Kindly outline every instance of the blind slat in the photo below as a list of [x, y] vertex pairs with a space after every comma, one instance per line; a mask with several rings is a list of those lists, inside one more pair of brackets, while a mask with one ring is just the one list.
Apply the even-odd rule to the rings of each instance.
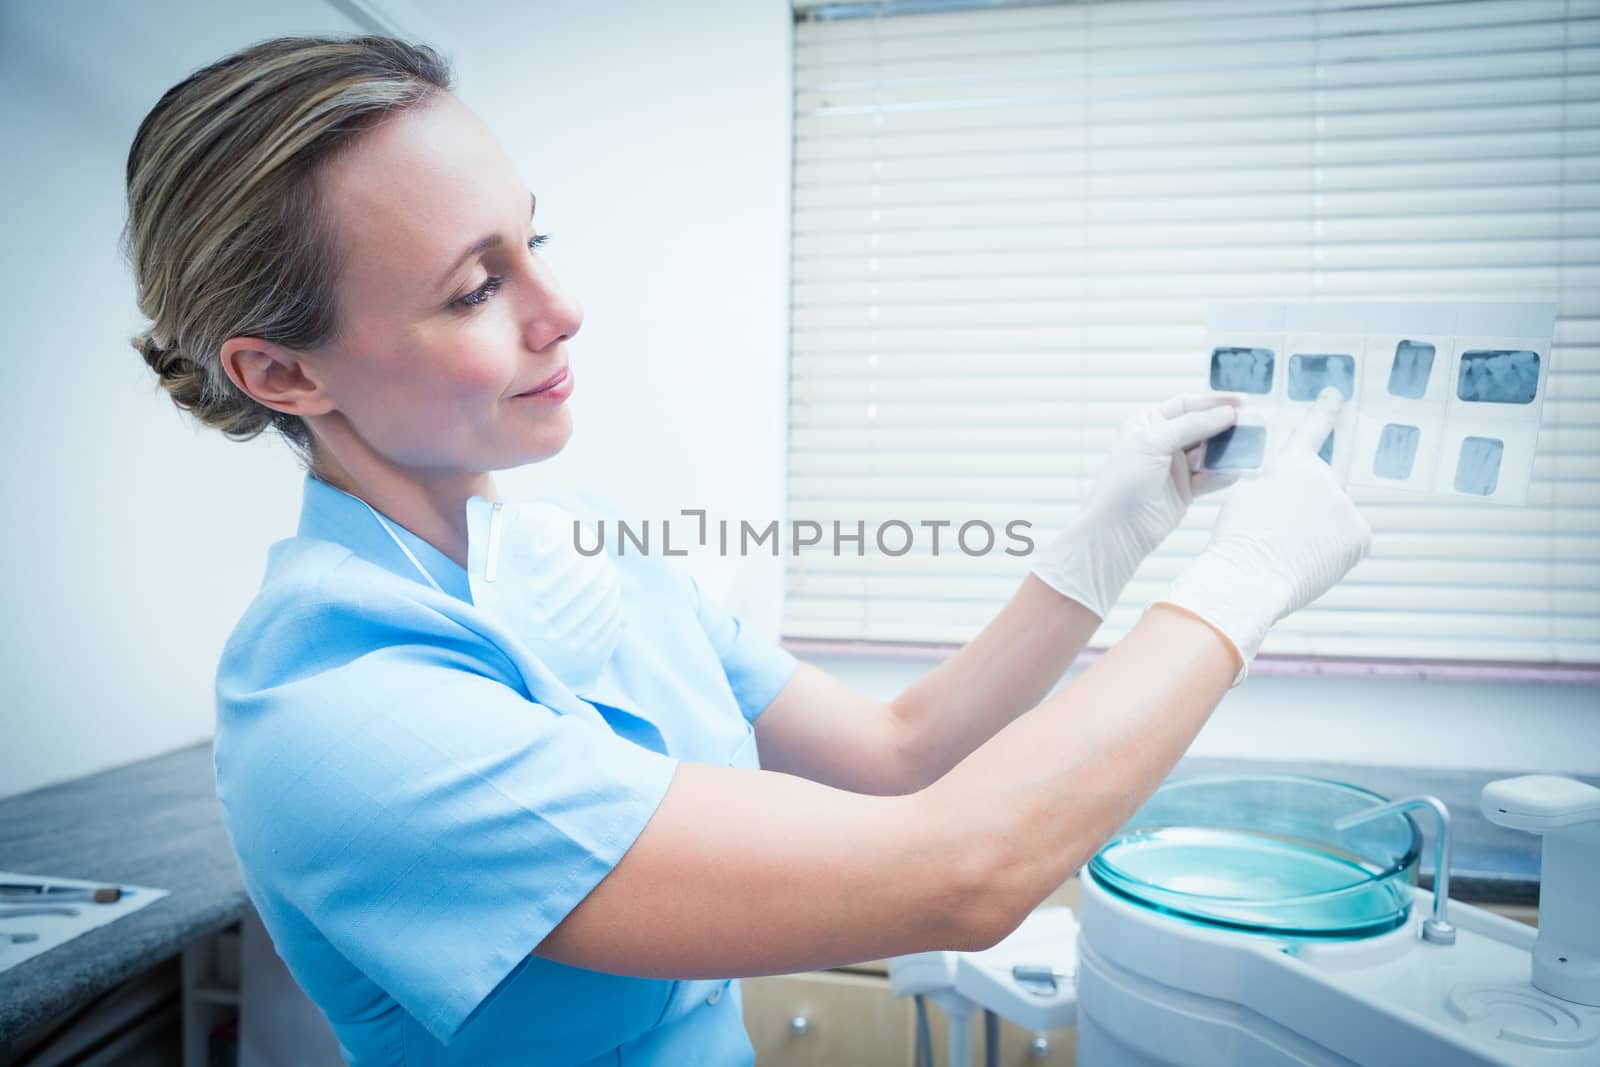
[[1097, 78], [1090, 82], [1066, 81], [1047, 89], [1043, 83], [998, 84], [991, 87], [962, 86], [942, 96], [930, 96], [922, 87], [889, 85], [821, 90], [796, 90], [798, 113], [832, 119], [858, 115], [891, 117], [921, 113], [1040, 106], [1073, 106], [1098, 123], [1251, 116], [1340, 114], [1402, 108], [1500, 106], [1591, 96], [1595, 74], [1582, 73], [1551, 77], [1513, 77], [1412, 83], [1407, 85], [1365, 84], [1327, 87], [1304, 75], [1305, 67], [1247, 67], [1226, 78], [1219, 69], [1214, 83], [1187, 93], [1168, 87], [1183, 72], [1175, 62], [1162, 81], [1149, 77]]
[[[1575, 492], [1576, 502], [1563, 505], [1535, 498], [1522, 508], [1495, 508], [1480, 502], [1356, 486], [1351, 490], [1385, 525], [1381, 532], [1386, 542], [1405, 547], [1408, 555], [1426, 555], [1427, 542], [1403, 540], [1409, 536], [1443, 537], [1442, 545], [1461, 557], [1475, 558], [1486, 549], [1493, 550], [1499, 535], [1568, 537], [1586, 535], [1600, 516], [1600, 500], [1593, 493]], [[984, 520], [999, 530], [1014, 519], [1029, 522], [1035, 531], [1050, 532], [1067, 524], [1087, 486], [1065, 475], [1053, 482], [1045, 494], [1022, 500], [969, 500], [937, 493], [891, 501], [878, 497], [866, 502], [835, 497], [794, 497], [806, 510], [794, 514], [829, 530], [834, 521], [851, 530], [863, 521], [868, 529], [895, 520], [920, 528], [921, 522], [939, 519]], [[1171, 551], [1186, 552], [1204, 542], [1190, 542], [1189, 533], [1202, 536], [1220, 504], [1204, 496], [1192, 505], [1193, 513], [1173, 536]], [[1553, 484], [1547, 479], [1536, 483], [1532, 497], [1548, 497]], [[1518, 557], [1532, 552], [1533, 540], [1518, 545]], [[1555, 544], [1551, 552], [1568, 551], [1574, 546]]]
[[1055, 144], [1021, 143], [981, 151], [953, 137], [918, 154], [882, 152], [867, 156], [820, 159], [796, 158], [796, 185], [817, 186], [1028, 176], [1108, 175], [1162, 171], [1273, 170], [1366, 165], [1412, 166], [1423, 161], [1459, 168], [1477, 162], [1508, 157], [1561, 159], [1564, 155], [1600, 155], [1600, 105], [1583, 109], [1593, 126], [1566, 125], [1551, 129], [1518, 129], [1411, 137], [1402, 148], [1390, 136], [1328, 140], [1304, 138], [1233, 144], [1182, 143], [1109, 148], [1061, 137]]
[[[1369, 636], [1378, 625], [1393, 633], [1422, 632], [1434, 638], [1500, 639], [1508, 642], [1558, 640], [1600, 642], [1600, 621], [1593, 616], [1535, 615], [1433, 611], [1340, 610], [1313, 606], [1285, 619], [1273, 629], [1275, 633], [1319, 636], [1326, 633]], [[872, 607], [867, 613], [879, 626], [893, 620], [900, 624], [959, 623], [970, 617], [973, 601], [923, 601], [902, 604], [885, 600], [895, 608]], [[814, 599], [797, 594], [792, 617], [796, 622], [806, 619], [826, 621], [844, 614], [833, 610], [834, 602], [824, 598]], [[1132, 621], [1137, 612], [1120, 608], [1108, 619], [1113, 625], [1124, 619]], [[1145, 599], [1159, 595], [1163, 587], [1152, 584]]]
[[[1308, 123], [1325, 136], [1359, 132], [1405, 132], [1504, 127], [1509, 117], [1520, 113], [1546, 115], [1554, 102], [1591, 100], [1594, 76], [1600, 73], [1600, 47], [1585, 49], [1451, 58], [1451, 70], [1418, 60], [1401, 65], [1356, 65], [1330, 68], [1324, 81], [1337, 85], [1392, 90], [1403, 97], [1386, 110], [1316, 107], [1317, 98], [1296, 97], [1297, 110], [1256, 114], [1222, 114], [1188, 136], [1202, 139], [1223, 138], [1230, 130], [1242, 141], [1258, 140], [1269, 129], [1301, 128]], [[795, 114], [795, 133], [798, 150], [814, 153], [834, 141], [841, 152], [858, 153], [866, 139], [892, 143], [899, 137], [1014, 128], [1047, 129], [1087, 127], [1103, 143], [1136, 143], [1146, 138], [1171, 139], [1179, 125], [1170, 114], [1152, 113], [1135, 121], [1099, 109], [1101, 88], [1097, 86], [1094, 108], [1074, 94], [1035, 100], [999, 98], [962, 102], [960, 106], [886, 110], [871, 106]], [[1497, 98], [1463, 108], [1446, 93], [1431, 93], [1432, 106], [1409, 90], [1417, 83], [1453, 86], [1475, 79], [1499, 81]], [[1239, 86], [1219, 72], [1211, 89], [1218, 92]], [[1148, 92], [1164, 95], [1171, 92], [1156, 83]]]
[[[1135, 4], [1065, 5], [994, 11], [972, 10], [895, 16], [887, 28], [893, 40], [927, 42], [950, 37], [969, 39], [991, 33], [1027, 38], [1053, 30], [1104, 31], [1134, 27], [1144, 34], [1163, 32], [1177, 36], [1207, 32], [1206, 27], [1226, 26], [1226, 36], [1281, 32], [1284, 26], [1298, 26], [1313, 17], [1326, 32], [1355, 33], [1400, 32], [1559, 19], [1566, 15], [1593, 17], [1591, 0], [1566, 5], [1562, 0], [1496, 0], [1464, 4], [1381, 7], [1362, 5], [1353, 7], [1316, 0], [1275, 0], [1271, 13], [1278, 21], [1264, 20], [1260, 0], [1149, 0]], [[797, 43], [797, 63], [808, 49], [884, 38], [886, 26], [880, 18], [809, 23]], [[795, 0], [796, 12], [829, 7], [831, 0]]]
[[[1074, 324], [998, 327], [988, 330], [978, 327], [873, 329], [868, 323], [859, 328], [795, 329], [792, 348], [796, 354], [861, 353], [900, 351], [969, 351], [989, 349], [1103, 352], [1189, 346], [1191, 351], [1204, 352], [1204, 335], [1192, 324], [1117, 322], [1087, 317]], [[1340, 272], [1324, 272], [1323, 283], [1329, 290], [1366, 290], [1362, 295], [1377, 297], [1403, 286], [1417, 293], [1468, 294], [1474, 289], [1536, 292], [1547, 298], [1560, 292], [1556, 285], [1562, 268], [1531, 268], [1475, 272], [1462, 270], [1434, 283], [1438, 288], [1421, 288], [1400, 272], [1359, 272], [1362, 276], [1340, 285]], [[1186, 285], [1200, 286], [1205, 276], [1136, 276], [1132, 274], [1085, 284], [1081, 297], [1092, 298], [1114, 287], [1124, 295], [1166, 291], [1177, 295], [1193, 295]], [[1565, 268], [1572, 284], [1600, 283], [1600, 268]], [[1274, 283], [1264, 275], [1257, 278], [1262, 294]], [[1215, 297], [1233, 292], [1218, 281]], [[1310, 277], [1304, 278], [1305, 289], [1312, 288]]]

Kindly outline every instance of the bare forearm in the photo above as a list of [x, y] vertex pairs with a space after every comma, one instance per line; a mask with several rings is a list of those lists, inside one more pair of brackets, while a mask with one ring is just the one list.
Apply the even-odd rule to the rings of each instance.
[[954, 656], [934, 669], [891, 702], [912, 789], [930, 784], [1026, 710], [1037, 705], [1075, 659], [1099, 625], [1100, 619], [1080, 604], [1062, 596], [1031, 575], [993, 621]]
[[988, 842], [996, 928], [1003, 933], [1089, 857], [1162, 781], [1185, 751], [1233, 680], [1239, 663], [1229, 644], [1207, 624], [1177, 609], [1158, 604], [1106, 657], [1034, 710], [1016, 720], [919, 795], [931, 820], [970, 842]]
[[876, 797], [844, 792], [784, 774], [685, 762], [680, 765], [667, 795], [638, 840], [614, 869], [539, 947], [539, 955], [576, 966], [644, 977], [741, 977], [824, 968], [917, 951], [963, 945], [968, 917], [981, 905], [985, 887], [961, 849], [945, 847], [946, 834], [922, 819], [915, 797]]

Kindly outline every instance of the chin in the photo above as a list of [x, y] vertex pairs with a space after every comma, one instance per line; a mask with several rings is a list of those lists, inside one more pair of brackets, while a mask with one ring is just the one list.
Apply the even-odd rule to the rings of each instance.
[[565, 448], [573, 433], [573, 424], [570, 410], [564, 405], [540, 426], [530, 447], [525, 450], [517, 465], [522, 465], [539, 462], [552, 458]]

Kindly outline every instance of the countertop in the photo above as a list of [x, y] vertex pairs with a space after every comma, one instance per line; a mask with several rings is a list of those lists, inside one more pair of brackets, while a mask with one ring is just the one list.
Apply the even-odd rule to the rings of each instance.
[[7, 1062], [12, 1051], [26, 1047], [63, 1016], [181, 951], [188, 942], [213, 933], [238, 919], [249, 905], [215, 797], [210, 743], [206, 743], [0, 801], [0, 868], [33, 874], [135, 884], [170, 890], [170, 895], [105, 926], [90, 931], [0, 975], [0, 1063]]
[[[215, 798], [210, 744], [201, 743], [158, 757], [0, 801], [0, 869], [166, 888], [170, 896], [7, 971], [0, 983], [0, 1058], [32, 1041], [62, 1017], [240, 917], [249, 905]], [[1187, 758], [1175, 770], [1173, 778], [1207, 774], [1268, 773], [1303, 774], [1349, 782], [1390, 797], [1430, 793], [1447, 803], [1453, 816], [1452, 898], [1527, 905], [1537, 902], [1539, 839], [1490, 824], [1478, 811], [1481, 786], [1506, 772], [1429, 770], [1332, 764], [1296, 764]], [[1425, 852], [1424, 885], [1431, 885], [1431, 855]]]

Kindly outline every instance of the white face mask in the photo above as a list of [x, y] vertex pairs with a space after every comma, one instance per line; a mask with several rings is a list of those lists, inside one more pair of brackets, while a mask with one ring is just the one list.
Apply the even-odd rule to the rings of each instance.
[[[570, 690], [590, 690], [617, 647], [623, 627], [620, 579], [612, 559], [604, 551], [586, 557], [575, 548], [575, 515], [542, 500], [495, 504], [476, 496], [468, 500], [468, 577], [474, 605], [517, 635]], [[372, 513], [432, 586], [440, 588], [380, 514]]]
[[585, 556], [576, 550], [575, 533], [577, 517], [552, 504], [535, 500], [496, 505], [475, 496], [467, 504], [469, 541], [468, 574], [475, 606], [493, 615], [520, 637], [570, 689], [590, 689], [617, 646], [623, 626], [620, 579], [612, 559], [603, 552]]

